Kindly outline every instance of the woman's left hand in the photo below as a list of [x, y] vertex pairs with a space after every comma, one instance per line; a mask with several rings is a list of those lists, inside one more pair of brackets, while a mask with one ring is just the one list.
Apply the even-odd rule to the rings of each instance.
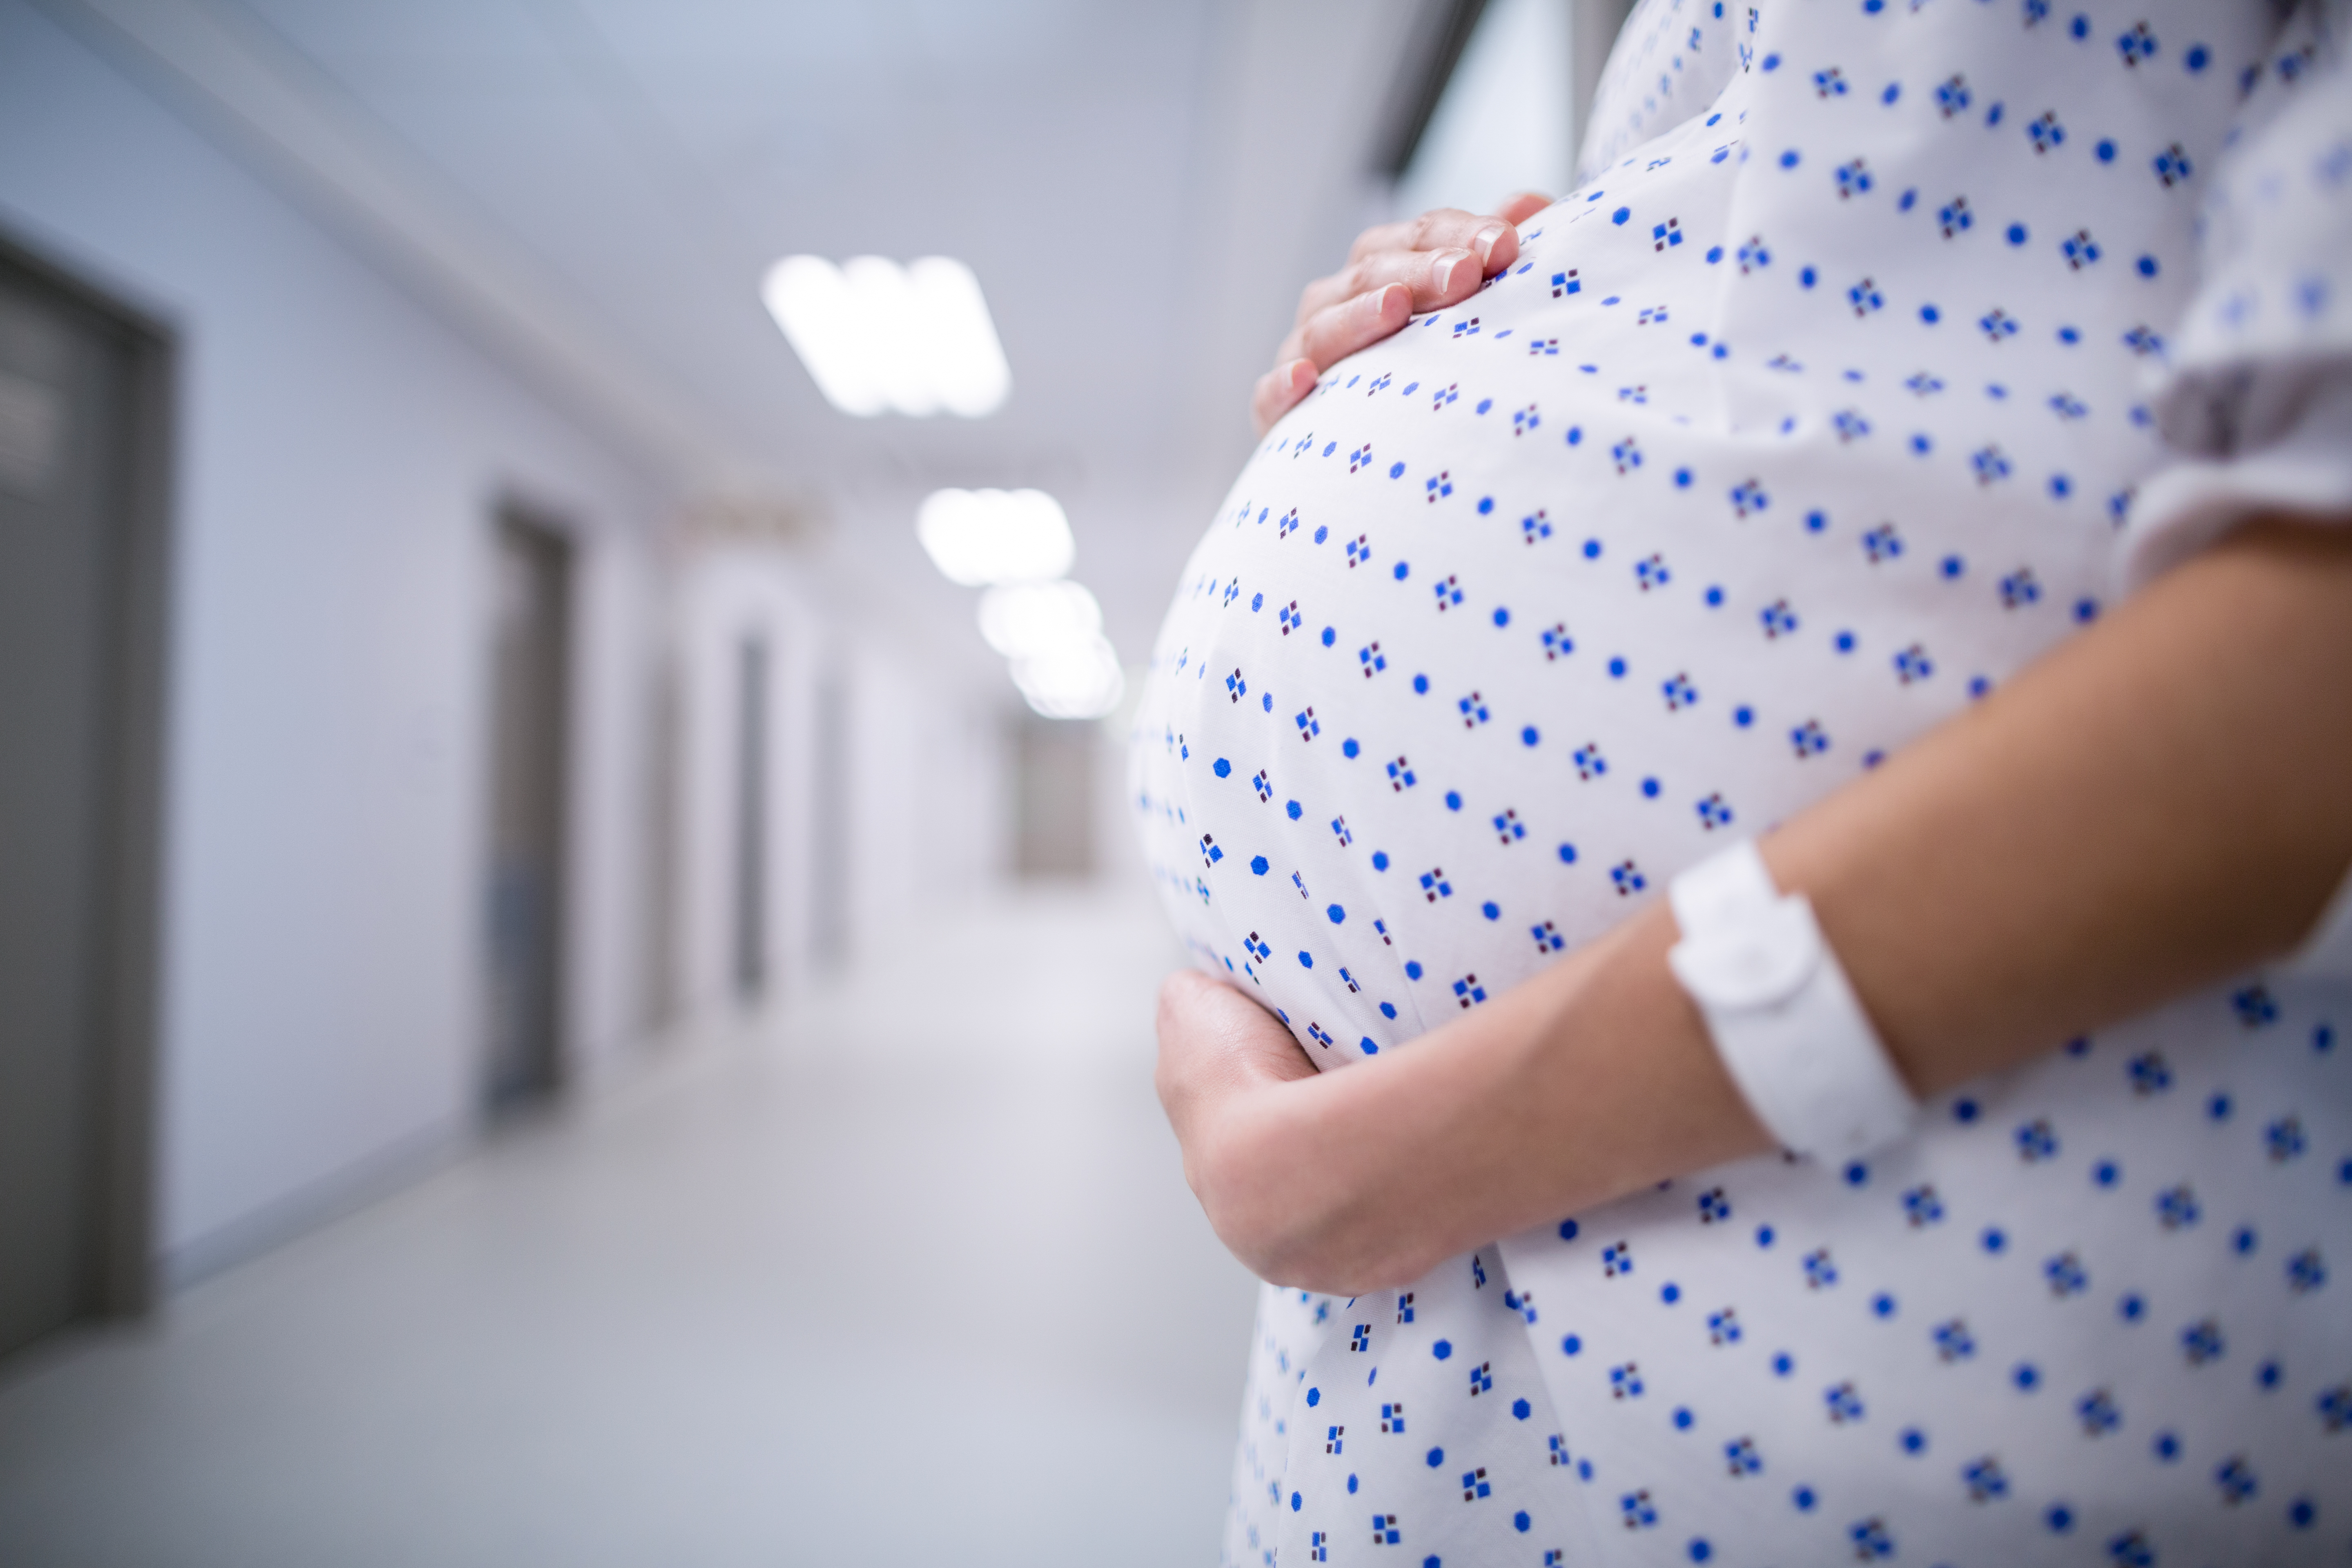
[[1551, 197], [1524, 191], [1506, 198], [1493, 215], [1475, 215], [1456, 209], [1437, 209], [1402, 222], [1375, 226], [1356, 237], [1347, 265], [1335, 274], [1313, 281], [1303, 290], [1294, 326], [1276, 351], [1275, 366], [1258, 379], [1252, 393], [1252, 416], [1260, 437], [1314, 388], [1320, 371], [1402, 329], [1413, 312], [1441, 309], [1471, 297], [1488, 278], [1507, 268], [1517, 258], [1516, 226], [1549, 205]]
[[1192, 969], [1171, 973], [1161, 986], [1157, 1007], [1158, 1060], [1155, 1086], [1182, 1150], [1186, 1177], [1220, 1237], [1237, 1255], [1255, 1265], [1250, 1193], [1226, 1190], [1236, 1184], [1218, 1179], [1233, 1163], [1218, 1157], [1220, 1141], [1247, 1135], [1253, 1105], [1286, 1082], [1317, 1077], [1317, 1068], [1286, 1029], [1270, 1012], [1237, 990]]
[[[1280, 1021], [1245, 992], [1193, 970], [1170, 975], [1159, 995], [1157, 1088], [1182, 1152], [1185, 1176], [1218, 1237], [1254, 1273], [1278, 1284], [1346, 1296], [1412, 1279], [1446, 1256], [1547, 1217], [1559, 1202], [1617, 1195], [1690, 1166], [1752, 1152], [1755, 1128], [1690, 1016], [1680, 1035], [1615, 1027], [1629, 1014], [1690, 1013], [1660, 958], [1667, 936], [1654, 930], [1598, 940], [1483, 1007], [1444, 1021], [1401, 1050], [1321, 1072]], [[1601, 1125], [1560, 1129], [1562, 1072], [1579, 1084], [1570, 1102]], [[1595, 989], [1630, 938], [1653, 960]], [[1563, 1039], [1559, 1022], [1572, 1011], [1588, 1025]], [[1644, 1118], [1626, 1112], [1664, 1098], [1665, 1114]]]

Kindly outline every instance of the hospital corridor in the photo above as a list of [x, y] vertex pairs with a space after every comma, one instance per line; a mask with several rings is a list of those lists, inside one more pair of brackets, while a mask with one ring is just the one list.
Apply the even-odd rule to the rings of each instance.
[[[945, 961], [886, 953], [778, 1015], [686, 1041], [585, 1108], [550, 1112], [356, 1212], [183, 1293], [155, 1325], [87, 1332], [33, 1353], [0, 1393], [0, 1555], [14, 1563], [1193, 1563], [1222, 1515], [1235, 1398], [1231, 1363], [1248, 1332], [1253, 1287], [1191, 1205], [1149, 1084], [1150, 993], [1173, 954], [1149, 901], [1047, 890], [943, 921]], [[1024, 980], [1034, 952], [1067, 961], [1069, 979], [1047, 991]]]
[[1253, 439], [1248, 393], [1297, 295], [1371, 218], [1567, 177], [1566, 100], [1601, 63], [1569, 1], [813, 5], [577, 0], [0, 0], [0, 1561], [15, 1568], [1208, 1562], [1227, 1517], [1256, 1285], [1202, 1216], [1153, 1086], [1155, 992], [1188, 952], [1139, 847], [1127, 752], [1154, 636], [1186, 554]]
[[2352, 1552], [2352, 0], [0, 0], [0, 1568], [1580, 1568], [1606, 1563], [2301, 1564]]

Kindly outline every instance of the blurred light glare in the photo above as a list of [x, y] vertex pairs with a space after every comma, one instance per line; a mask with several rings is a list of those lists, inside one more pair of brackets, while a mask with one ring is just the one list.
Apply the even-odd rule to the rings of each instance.
[[1075, 545], [1065, 513], [1053, 497], [1038, 490], [943, 489], [928, 496], [918, 510], [917, 536], [934, 564], [950, 581], [967, 586], [1042, 582], [1065, 575], [1074, 560]]
[[1125, 692], [1124, 676], [1116, 653], [1109, 643], [1097, 634], [1077, 644], [1042, 657], [1013, 658], [1011, 668], [1013, 680], [1032, 710], [1050, 719], [1080, 720], [1101, 718], [1117, 709]]
[[1000, 407], [1010, 392], [1011, 375], [982, 293], [971, 268], [952, 258], [928, 256], [905, 266], [881, 257], [861, 256], [837, 266], [827, 258], [796, 254], [775, 262], [763, 279], [761, 297], [829, 404], [845, 413], [866, 418], [889, 411], [922, 418], [943, 411], [967, 417], [982, 417]]
[[1078, 583], [1064, 580], [991, 587], [980, 599], [977, 617], [982, 634], [994, 650], [1011, 659], [1038, 658], [1083, 646], [1097, 638], [1101, 629], [1101, 612], [1092, 594]]
[[928, 257], [911, 262], [906, 272], [923, 338], [914, 352], [929, 363], [931, 390], [946, 411], [965, 417], [982, 417], [1002, 406], [1011, 389], [1011, 373], [977, 279], [969, 267], [950, 258]]

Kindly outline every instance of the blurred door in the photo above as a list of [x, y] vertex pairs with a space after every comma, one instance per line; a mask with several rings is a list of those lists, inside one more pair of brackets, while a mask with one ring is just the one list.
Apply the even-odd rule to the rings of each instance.
[[1012, 746], [1014, 769], [1014, 869], [1020, 879], [1084, 879], [1093, 876], [1096, 867], [1093, 825], [1097, 753], [1100, 746], [1098, 727], [1093, 723], [1046, 720], [1025, 716], [1013, 721]]
[[646, 917], [642, 924], [644, 970], [646, 976], [643, 1025], [648, 1032], [659, 1032], [679, 1015], [683, 984], [677, 945], [680, 869], [679, 838], [684, 728], [680, 668], [675, 648], [665, 647], [653, 668], [649, 721], [652, 742], [646, 753], [644, 845], [647, 853], [644, 869]]
[[497, 596], [493, 661], [492, 804], [490, 841], [488, 1020], [485, 1089], [493, 1114], [516, 1109], [551, 1095], [560, 1082], [560, 1008], [564, 898], [562, 869], [571, 547], [560, 532], [509, 508], [496, 522]]
[[141, 339], [74, 294], [0, 249], [0, 1354], [108, 1304], [109, 1138], [122, 1087], [112, 1021], [121, 1016], [125, 986], [116, 943], [127, 924], [123, 807], [130, 755], [125, 726], [126, 689], [137, 665], [132, 611], [135, 395]]
[[836, 666], [827, 670], [814, 692], [812, 830], [809, 840], [810, 949], [813, 961], [828, 969], [838, 969], [849, 956], [850, 851], [851, 809], [849, 797], [851, 731], [845, 671]]
[[765, 993], [768, 976], [768, 801], [771, 665], [769, 647], [763, 635], [746, 635], [738, 646], [735, 857], [733, 889], [733, 968], [737, 997], [747, 1003], [757, 1003]]

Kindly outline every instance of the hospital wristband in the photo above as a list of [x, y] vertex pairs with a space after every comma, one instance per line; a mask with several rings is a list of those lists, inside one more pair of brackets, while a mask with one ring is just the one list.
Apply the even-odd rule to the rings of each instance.
[[1667, 954], [1672, 973], [1703, 1015], [1720, 1059], [1760, 1123], [1790, 1152], [1825, 1160], [1851, 1159], [1896, 1140], [1908, 1130], [1918, 1110], [1859, 1004], [1805, 897], [1780, 895], [1753, 843], [1744, 841], [1675, 877], [1668, 893], [1683, 938]]

